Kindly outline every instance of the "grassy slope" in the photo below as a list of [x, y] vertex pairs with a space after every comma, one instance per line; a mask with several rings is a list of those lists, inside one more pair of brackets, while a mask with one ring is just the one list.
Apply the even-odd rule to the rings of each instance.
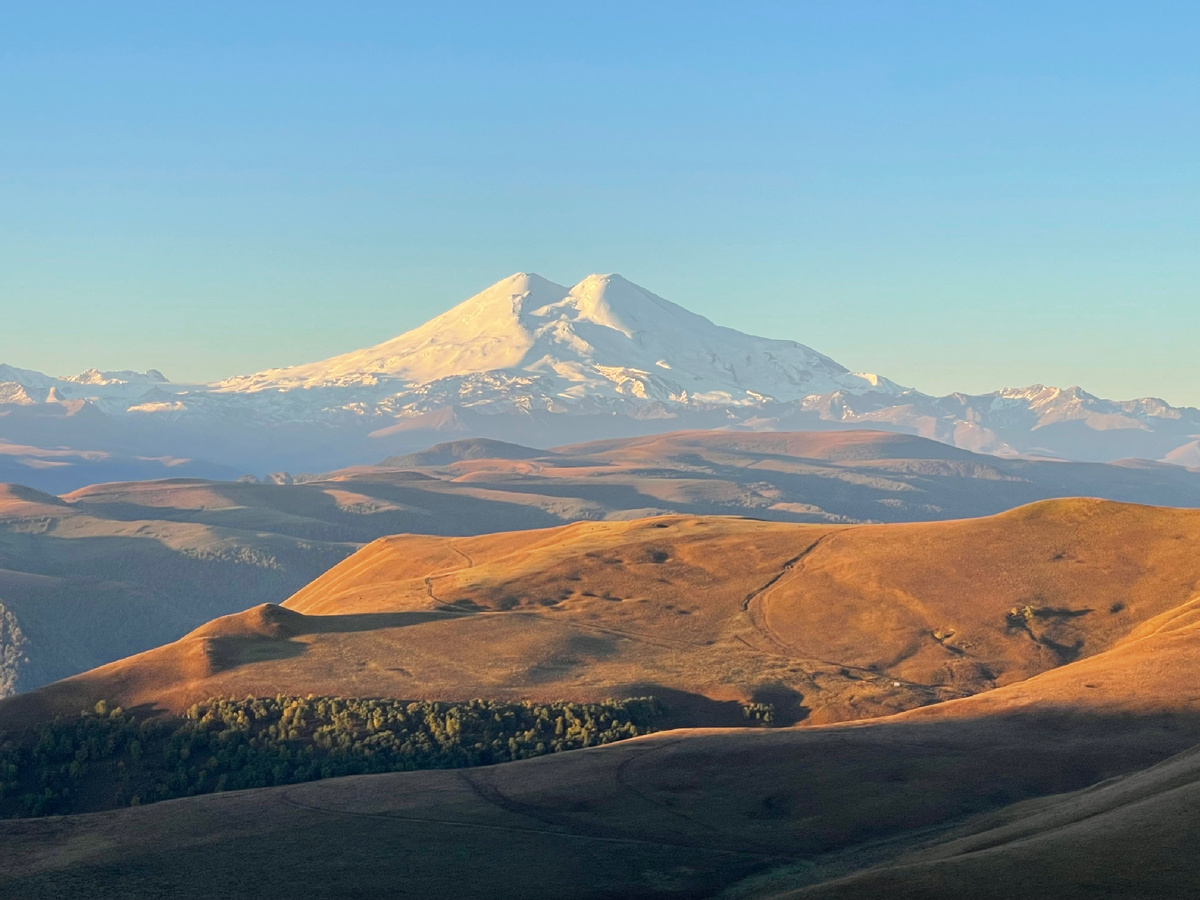
[[[820, 523], [925, 520], [989, 514], [1041, 498], [1086, 493], [1121, 500], [1200, 507], [1200, 474], [1169, 466], [1152, 468], [1011, 460], [980, 456], [912, 436], [872, 432], [772, 433], [685, 432], [676, 434], [566, 447], [529, 459], [454, 458], [487, 452], [477, 441], [449, 452], [416, 455], [413, 469], [363, 467], [334, 474], [323, 481], [287, 486], [223, 483], [188, 480], [97, 485], [57, 498], [19, 488], [0, 488], [0, 601], [27, 641], [19, 653], [0, 651], [0, 669], [10, 670], [23, 653], [15, 677], [25, 689], [170, 641], [215, 616], [282, 599], [361, 543], [399, 532], [462, 535], [556, 526], [569, 521], [627, 519], [654, 513], [744, 514], [779, 521]], [[13, 679], [0, 670], [0, 687]]]
[[[334, 892], [347, 896], [395, 895], [516, 898], [701, 897], [729, 888], [734, 896], [777, 896], [800, 885], [825, 882], [812, 896], [983, 896], [1082, 897], [1114, 896], [1193, 896], [1200, 884], [1188, 851], [1200, 833], [1194, 802], [1197, 771], [1194, 754], [1148, 769], [1200, 740], [1200, 697], [1178, 689], [1178, 675], [1200, 649], [1200, 626], [1192, 603], [1097, 656], [983, 695], [865, 723], [769, 731], [699, 730], [669, 732], [602, 748], [478, 770], [374, 776], [183, 800], [102, 814], [0, 823], [0, 895], [79, 898], [119, 883], [125, 896], [238, 897], [253, 883], [255, 896], [269, 898]], [[877, 869], [843, 884], [829, 879], [896, 858], [907, 867]], [[1139, 771], [1144, 772], [1065, 798], [1048, 796]]]
[[[1200, 874], [1192, 864], [1200, 829], [1200, 747], [1194, 747], [1140, 772], [1073, 792], [1026, 802], [966, 820], [935, 840], [908, 840], [906, 850], [890, 863], [798, 892], [780, 894], [780, 898], [853, 898], [871, 896], [1005, 898], [1015, 896], [1071, 898], [1110, 897], [1190, 897], [1200, 890]], [[1129, 731], [1147, 747], [1177, 738], [1182, 744], [1193, 738], [1200, 699], [1191, 676], [1200, 646], [1200, 602], [1198, 598], [1148, 623], [1111, 651], [1008, 688], [909, 715], [908, 719], [940, 723], [951, 717], [984, 723], [1034, 716], [1047, 709], [1057, 711], [1041, 742], [1076, 741], [1088, 735], [1101, 743], [1120, 731]], [[1109, 722], [1107, 734], [1097, 733], [1095, 722]]]
[[1076, 792], [1022, 803], [970, 822], [971, 834], [913, 854], [900, 864], [882, 867], [822, 885], [779, 895], [779, 900], [854, 898], [873, 896], [941, 898], [971, 897], [996, 898], [1053, 896], [1062, 900], [1097, 897], [1156, 898], [1196, 896], [1200, 881], [1194, 866], [1195, 845], [1200, 836], [1200, 746], [1143, 771]]
[[[983, 520], [888, 526], [813, 526], [698, 518], [573, 525], [563, 529], [460, 539], [398, 537], [376, 542], [288, 601], [217, 620], [183, 641], [0, 704], [9, 720], [82, 706], [101, 694], [121, 702], [175, 705], [208, 693], [387, 693], [422, 684], [432, 693], [612, 691], [632, 672], [689, 693], [746, 692], [766, 673], [803, 694], [813, 722], [925, 699], [918, 681], [894, 687], [894, 671], [963, 685], [975, 665], [988, 667], [1001, 687], [874, 720], [769, 731], [732, 729], [672, 731], [612, 746], [485, 769], [361, 777], [178, 801], [85, 816], [0, 823], [0, 896], [83, 897], [119, 884], [128, 896], [238, 897], [250, 882], [263, 899], [331, 891], [365, 897], [388, 891], [463, 897], [691, 897], [862, 896], [1194, 896], [1200, 877], [1178, 859], [1200, 836], [1194, 754], [1166, 761], [1200, 742], [1200, 697], [1187, 677], [1200, 650], [1200, 513], [1075, 500], [1042, 503]], [[1044, 612], [1014, 625], [1006, 612], [1023, 603]], [[1078, 660], [1060, 666], [1063, 649], [1081, 640]]]
[[[128, 707], [151, 705], [177, 710], [208, 696], [289, 693], [452, 699], [475, 697], [589, 700], [653, 692], [677, 706], [682, 724], [730, 724], [740, 712], [732, 701], [769, 699], [789, 718], [815, 724], [887, 714], [1021, 680], [1116, 645], [1144, 623], [1192, 599], [1200, 588], [1200, 512], [1070, 500], [1048, 501], [983, 520], [875, 526], [808, 526], [725, 518], [675, 518], [571, 525], [556, 529], [456, 539], [405, 535], [376, 541], [293, 596], [283, 608], [265, 606], [207, 624], [180, 641], [7, 701], [0, 710], [22, 718], [74, 711], [103, 697]], [[1009, 613], [1029, 606], [1029, 619]]]

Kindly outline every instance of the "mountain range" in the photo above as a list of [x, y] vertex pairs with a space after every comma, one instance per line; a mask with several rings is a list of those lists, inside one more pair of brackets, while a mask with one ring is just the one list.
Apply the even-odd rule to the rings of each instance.
[[369, 348], [310, 364], [274, 369], [208, 384], [172, 384], [160, 372], [92, 371], [61, 378], [0, 364], [0, 476], [46, 490], [68, 490], [95, 482], [97, 465], [121, 470], [123, 477], [161, 477], [165, 470], [214, 477], [282, 469], [320, 471], [373, 462], [453, 437], [480, 437], [544, 446], [695, 428], [755, 431], [875, 428], [925, 436], [960, 448], [1004, 456], [1037, 456], [1092, 461], [1138, 458], [1200, 467], [1200, 409], [1172, 407], [1161, 399], [1103, 400], [1077, 387], [1011, 387], [988, 394], [935, 397], [873, 374], [855, 373], [802, 343], [748, 335], [713, 323], [616, 275], [591, 275], [569, 289], [532, 273], [510, 276], [414, 330]]

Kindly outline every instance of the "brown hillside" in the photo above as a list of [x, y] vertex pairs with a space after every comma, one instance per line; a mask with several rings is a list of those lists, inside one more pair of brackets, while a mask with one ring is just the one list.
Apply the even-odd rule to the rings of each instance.
[[[932, 839], [915, 833], [892, 850], [892, 862], [844, 879], [778, 896], [778, 900], [888, 896], [931, 898], [1041, 896], [1069, 899], [1094, 897], [1155, 898], [1194, 897], [1200, 890], [1200, 874], [1191, 862], [1200, 833], [1200, 747], [1194, 747], [1176, 757], [1125, 778], [1114, 779], [1080, 791], [1021, 803], [969, 819]], [[1087, 735], [1100, 744], [1119, 736], [1143, 749], [1194, 739], [1200, 707], [1195, 671], [1200, 652], [1200, 597], [1148, 623], [1111, 651], [996, 691], [895, 717], [888, 724], [926, 722], [938, 730], [955, 722], [982, 724], [1042, 720], [1042, 746], [1061, 740], [1074, 746]]]
[[[1002, 702], [973, 698], [863, 723], [795, 729], [674, 731], [603, 747], [481, 769], [359, 777], [189, 799], [102, 814], [0, 823], [0, 896], [83, 898], [118, 877], [128, 897], [243, 897], [247, 883], [263, 899], [333, 893], [368, 896], [389, 884], [419, 896], [470, 898], [657, 898], [794, 896], [799, 897], [1192, 897], [1200, 887], [1190, 848], [1200, 836], [1195, 753], [1162, 762], [1200, 741], [1200, 698], [1185, 687], [1166, 705], [1153, 700], [1164, 683], [1188, 671], [1200, 648], [1200, 625], [1192, 603], [1104, 653], [993, 692]], [[266, 632], [297, 621], [286, 615], [259, 623]], [[259, 877], [264, 858], [272, 860], [271, 878]], [[1094, 683], [1095, 671], [1110, 673], [1107, 684]]]
[[103, 697], [126, 706], [155, 705], [175, 710], [207, 697], [286, 693], [449, 699], [474, 697], [589, 700], [620, 694], [654, 693], [674, 703], [682, 722], [734, 723], [741, 712], [730, 701], [761, 700], [775, 703], [785, 721], [828, 722], [886, 714], [1015, 682], [1116, 646], [1200, 593], [1200, 512], [1072, 500], [1040, 503], [985, 520], [877, 526], [807, 526], [725, 518], [666, 517], [632, 522], [581, 523], [563, 528], [461, 539], [401, 536], [376, 541], [299, 592], [282, 608], [266, 607], [218, 620], [171, 644], [12, 700], [0, 709], [33, 717]]
[[1142, 772], [1081, 791], [1015, 805], [970, 823], [978, 832], [911, 855], [901, 863], [821, 885], [779, 895], [777, 900], [844, 900], [876, 896], [938, 898], [970, 897], [1003, 900], [1016, 896], [1068, 899], [1101, 897], [1142, 898], [1187, 898], [1200, 891], [1200, 879], [1193, 862], [1200, 829], [1200, 746]]
[[1108, 465], [1007, 459], [975, 454], [910, 435], [862, 431], [802, 433], [689, 432], [578, 445], [543, 451], [484, 441], [456, 441], [381, 467], [358, 467], [285, 485], [183, 479], [92, 485], [57, 498], [24, 488], [0, 486], [0, 570], [58, 579], [55, 590], [30, 593], [0, 573], [0, 694], [27, 689], [172, 641], [217, 615], [239, 612], [264, 602], [277, 603], [359, 546], [384, 535], [410, 533], [462, 536], [558, 526], [573, 521], [616, 521], [661, 514], [746, 515], [777, 521], [823, 524], [944, 520], [993, 514], [1036, 500], [1080, 494], [1148, 504], [1200, 507], [1200, 474], [1175, 466]]
[[[357, 549], [357, 543], [290, 534], [276, 521], [235, 522], [187, 521], [205, 518], [204, 510], [217, 502], [216, 486], [209, 482], [175, 481], [126, 488], [120, 502], [92, 504], [87, 491], [61, 499], [16, 485], [0, 485], [0, 695], [37, 686], [172, 640], [209, 619], [267, 600], [279, 600]], [[145, 505], [129, 502], [136, 492]]]

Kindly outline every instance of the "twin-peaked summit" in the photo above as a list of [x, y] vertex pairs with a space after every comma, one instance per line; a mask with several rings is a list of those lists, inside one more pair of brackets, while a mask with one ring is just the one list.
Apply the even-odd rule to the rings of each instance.
[[856, 374], [802, 343], [753, 336], [716, 324], [617, 275], [591, 275], [569, 288], [534, 274], [518, 272], [407, 333], [370, 347], [317, 362], [240, 376], [212, 384], [172, 384], [157, 372], [87, 372], [63, 379], [0, 364], [0, 477], [6, 463], [19, 462], [16, 480], [46, 489], [63, 490], [61, 455], [67, 450], [116, 455], [135, 470], [160, 475], [164, 458], [210, 460], [245, 471], [324, 471], [419, 450], [452, 437], [481, 437], [540, 447], [688, 429], [795, 431], [864, 427], [919, 434], [967, 449], [1005, 455], [1028, 454], [1101, 461], [1132, 457], [1200, 466], [1200, 409], [1172, 408], [1157, 398], [1109, 402], [1081, 390], [1038, 387], [932, 397], [877, 376]]
[[449, 379], [470, 395], [488, 394], [503, 384], [517, 406], [531, 403], [536, 407], [627, 398], [698, 404], [753, 404], [768, 398], [784, 402], [839, 390], [900, 391], [892, 382], [870, 375], [856, 375], [829, 358], [799, 343], [751, 336], [716, 324], [617, 275], [591, 275], [569, 289], [533, 273], [515, 273], [417, 328], [381, 344], [316, 363], [268, 371], [223, 382], [225, 390], [293, 389], [403, 382], [411, 386], [446, 386]]

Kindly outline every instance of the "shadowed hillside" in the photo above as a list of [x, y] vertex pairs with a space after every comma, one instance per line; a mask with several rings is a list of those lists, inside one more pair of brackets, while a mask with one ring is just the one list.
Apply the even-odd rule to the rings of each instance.
[[1052, 896], [1066, 900], [1094, 897], [1162, 898], [1194, 896], [1200, 882], [1191, 861], [1200, 831], [1200, 745], [1144, 771], [1063, 796], [1027, 801], [985, 816], [950, 833], [942, 842], [905, 857], [902, 862], [822, 885], [778, 895], [777, 900], [824, 898], [843, 900], [873, 896], [952, 898], [967, 896], [999, 900], [1016, 896]]
[[0, 485], [0, 693], [41, 684], [175, 638], [203, 621], [266, 599], [282, 598], [355, 550], [358, 544], [272, 533], [255, 528], [168, 520], [152, 514], [118, 518], [94, 514], [85, 506], [18, 486]]
[[[127, 896], [238, 897], [253, 880], [257, 897], [272, 898], [335, 890], [368, 897], [379, 883], [400, 884], [415, 895], [468, 898], [863, 897], [1191, 897], [1200, 885], [1188, 851], [1200, 834], [1194, 752], [1165, 761], [1200, 741], [1200, 697], [1179, 689], [1179, 675], [1200, 650], [1194, 601], [1172, 609], [1100, 654], [983, 695], [863, 723], [794, 729], [671, 731], [603, 747], [483, 769], [367, 776], [196, 798], [95, 815], [0, 823], [0, 892], [27, 897], [82, 897], [131, 871]], [[272, 859], [273, 877], [254, 882], [264, 857]]]

